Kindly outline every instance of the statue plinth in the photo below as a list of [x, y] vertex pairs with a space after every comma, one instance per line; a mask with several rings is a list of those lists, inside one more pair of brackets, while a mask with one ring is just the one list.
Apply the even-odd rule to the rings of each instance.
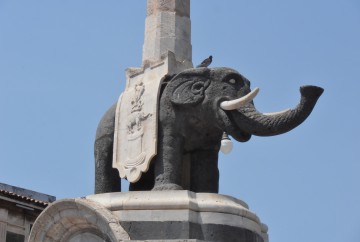
[[261, 223], [258, 217], [248, 209], [246, 203], [229, 196], [207, 193], [195, 193], [187, 191], [153, 191], [149, 192], [124, 192], [90, 195], [84, 198], [59, 200], [51, 205], [39, 216], [34, 225], [29, 242], [42, 241], [67, 241], [71, 242], [82, 241], [177, 241], [211, 241], [268, 242], [267, 226]]

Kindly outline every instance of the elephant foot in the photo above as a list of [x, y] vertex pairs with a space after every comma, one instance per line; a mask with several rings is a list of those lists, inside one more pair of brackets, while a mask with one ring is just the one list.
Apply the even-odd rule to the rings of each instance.
[[185, 190], [182, 187], [176, 184], [170, 183], [167, 184], [155, 185], [153, 189], [151, 190], [153, 191], [157, 191], [174, 190]]

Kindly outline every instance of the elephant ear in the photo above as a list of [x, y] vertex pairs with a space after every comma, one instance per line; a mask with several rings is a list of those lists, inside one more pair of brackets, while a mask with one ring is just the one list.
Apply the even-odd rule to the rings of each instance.
[[210, 85], [210, 80], [205, 76], [199, 76], [186, 75], [180, 76], [174, 78], [170, 85], [172, 86], [172, 91], [170, 100], [173, 104], [180, 105], [195, 105], [203, 101], [205, 96], [205, 92], [206, 88]]

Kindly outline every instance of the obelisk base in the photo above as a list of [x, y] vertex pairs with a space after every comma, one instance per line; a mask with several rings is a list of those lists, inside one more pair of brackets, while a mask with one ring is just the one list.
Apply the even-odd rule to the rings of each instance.
[[226, 242], [230, 241], [237, 242], [268, 242], [267, 226], [261, 223], [258, 217], [250, 211], [245, 203], [229, 196], [206, 193], [195, 193], [187, 191], [157, 191], [155, 192], [125, 192], [90, 195], [85, 198], [60, 200], [50, 206], [39, 216], [34, 225], [30, 237], [30, 242], [41, 241], [66, 241], [70, 242], [87, 241], [91, 242], [104, 241], [173, 241], [211, 241]]

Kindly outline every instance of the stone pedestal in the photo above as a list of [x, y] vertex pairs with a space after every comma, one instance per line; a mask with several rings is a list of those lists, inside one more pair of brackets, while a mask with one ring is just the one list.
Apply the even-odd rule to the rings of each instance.
[[67, 241], [71, 242], [84, 241], [150, 241], [181, 241], [258, 242], [268, 242], [267, 226], [261, 223], [258, 217], [250, 211], [245, 203], [237, 199], [224, 195], [204, 193], [195, 193], [187, 191], [160, 191], [156, 192], [135, 192], [111, 193], [88, 196], [84, 198], [60, 200], [52, 204], [39, 216], [34, 225], [29, 242], [42, 241]]

